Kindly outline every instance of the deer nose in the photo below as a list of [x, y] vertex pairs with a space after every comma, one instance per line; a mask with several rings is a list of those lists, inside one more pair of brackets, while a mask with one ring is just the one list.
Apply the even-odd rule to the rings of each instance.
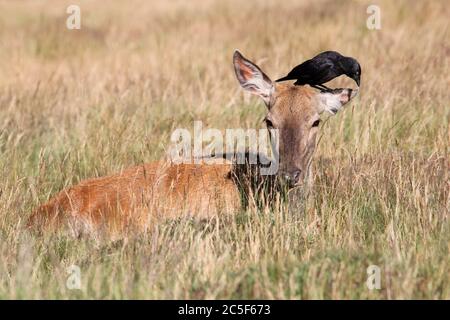
[[287, 180], [290, 184], [294, 184], [298, 183], [301, 174], [301, 170], [296, 169], [296, 170], [291, 171], [286, 173], [285, 176], [286, 182]]

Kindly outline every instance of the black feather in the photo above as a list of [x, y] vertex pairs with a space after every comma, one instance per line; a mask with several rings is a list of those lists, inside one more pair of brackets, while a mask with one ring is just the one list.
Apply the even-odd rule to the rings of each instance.
[[291, 80], [296, 80], [295, 85], [303, 85], [307, 84], [313, 86], [321, 85], [343, 74], [347, 75], [355, 81], [359, 86], [360, 72], [361, 68], [356, 59], [350, 57], [346, 57], [335, 51], [325, 51], [295, 67], [285, 76], [275, 81], [277, 82]]

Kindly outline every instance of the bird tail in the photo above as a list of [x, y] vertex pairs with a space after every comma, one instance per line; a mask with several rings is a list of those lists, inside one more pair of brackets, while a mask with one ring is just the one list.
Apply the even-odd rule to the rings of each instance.
[[284, 77], [283, 77], [279, 79], [275, 80], [275, 82], [279, 82], [289, 80], [293, 80], [290, 76], [286, 76]]

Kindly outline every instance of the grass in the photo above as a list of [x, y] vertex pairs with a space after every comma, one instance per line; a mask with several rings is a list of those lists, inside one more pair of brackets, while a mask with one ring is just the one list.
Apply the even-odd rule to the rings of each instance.
[[[105, 298], [120, 299], [236, 298], [325, 299], [450, 299], [449, 149], [449, 9], [446, 1], [380, 1], [382, 30], [367, 30], [366, 23], [368, 1], [189, 1], [154, 2], [140, 1], [79, 1], [82, 12], [82, 30], [65, 29], [67, 1], [0, 1], [0, 264], [0, 299], [46, 298], [51, 299]], [[156, 225], [153, 230], [114, 242], [28, 234], [22, 227], [31, 210], [62, 188], [91, 177], [117, 172], [122, 168], [164, 157], [172, 130], [179, 127], [191, 128], [195, 119], [214, 129], [259, 127], [265, 111], [262, 102], [242, 93], [235, 79], [230, 58], [235, 47], [257, 63], [274, 79], [321, 50], [333, 49], [358, 58], [363, 68], [361, 95], [344, 111], [321, 125], [320, 141], [314, 157], [314, 188], [303, 209], [293, 212], [285, 208], [273, 212], [249, 210], [230, 218], [221, 217], [205, 222], [181, 219]], [[81, 270], [82, 290], [69, 290], [66, 286], [68, 266], [77, 264]], [[381, 268], [381, 290], [370, 290], [366, 287], [367, 267], [374, 264]], [[332, 85], [350, 84], [347, 79], [336, 79]]]

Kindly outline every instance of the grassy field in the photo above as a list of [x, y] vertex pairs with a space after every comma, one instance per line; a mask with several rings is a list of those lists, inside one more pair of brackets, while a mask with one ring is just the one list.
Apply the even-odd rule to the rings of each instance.
[[[381, 30], [368, 30], [366, 25], [368, 1], [135, 1], [75, 1], [81, 6], [81, 30], [66, 29], [66, 7], [74, 1], [0, 1], [0, 298], [99, 299], [255, 298], [272, 299], [450, 299], [449, 144], [450, 86], [450, 11], [448, 1], [376, 1], [381, 9]], [[235, 79], [231, 59], [236, 48], [263, 68], [274, 80], [302, 61], [323, 50], [332, 49], [357, 58], [363, 67], [360, 96], [338, 115], [321, 124], [320, 139], [314, 158], [314, 187], [303, 211], [282, 210], [275, 212], [245, 211], [228, 220], [220, 217], [204, 223], [185, 219], [162, 223], [149, 232], [115, 242], [98, 242], [93, 239], [29, 234], [22, 227], [32, 209], [59, 190], [87, 178], [118, 172], [125, 167], [162, 158], [168, 148], [170, 135], [175, 128], [192, 128], [195, 119], [211, 128], [260, 128], [265, 111], [262, 101], [243, 93]], [[381, 272], [381, 290], [369, 290], [366, 285], [368, 265], [378, 265]], [[67, 289], [68, 266], [79, 265], [81, 272], [81, 290]], [[331, 85], [353, 85], [349, 79], [336, 79]]]

